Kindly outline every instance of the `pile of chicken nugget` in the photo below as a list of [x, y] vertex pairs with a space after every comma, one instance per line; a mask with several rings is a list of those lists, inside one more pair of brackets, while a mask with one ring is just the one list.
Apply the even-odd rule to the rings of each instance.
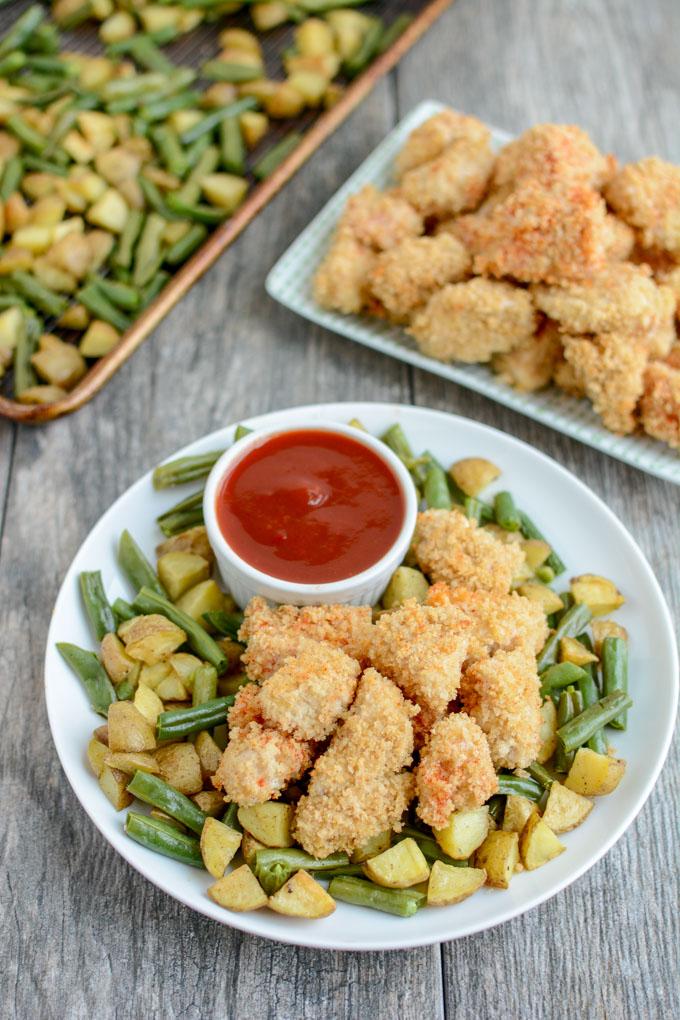
[[653, 156], [619, 168], [615, 157], [601, 153], [583, 130], [573, 125], [538, 124], [494, 154], [488, 129], [477, 119], [446, 109], [427, 120], [411, 134], [395, 162], [396, 186], [382, 193], [369, 184], [348, 200], [329, 251], [315, 277], [314, 294], [321, 307], [343, 313], [376, 315], [403, 326], [426, 355], [448, 362], [488, 363], [505, 382], [527, 393], [554, 384], [573, 397], [587, 397], [607, 428], [619, 435], [642, 431], [680, 449], [680, 347], [675, 330], [680, 296], [680, 168]]

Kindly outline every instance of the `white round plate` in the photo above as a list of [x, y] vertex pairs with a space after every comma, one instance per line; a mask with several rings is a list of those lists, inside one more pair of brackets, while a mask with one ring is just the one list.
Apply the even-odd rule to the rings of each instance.
[[[148, 851], [128, 838], [123, 831], [125, 812], [116, 813], [86, 765], [86, 746], [93, 729], [102, 721], [89, 707], [79, 682], [56, 651], [55, 642], [63, 639], [91, 649], [93, 642], [79, 597], [78, 574], [84, 570], [100, 569], [110, 598], [131, 596], [116, 566], [115, 549], [120, 532], [127, 527], [150, 556], [159, 538], [153, 519], [197, 486], [155, 492], [149, 472], [121, 496], [92, 529], [73, 561], [58, 595], [48, 636], [45, 665], [46, 700], [52, 734], [63, 768], [81, 804], [109, 843], [141, 874], [176, 899], [221, 923], [282, 942], [338, 950], [381, 950], [406, 948], [459, 938], [500, 924], [545, 901], [582, 875], [614, 844], [637, 815], [655, 783], [667, 753], [676, 716], [678, 659], [670, 613], [658, 584], [641, 551], [619, 521], [591, 491], [554, 461], [506, 434], [453, 415], [400, 405], [339, 403], [296, 408], [264, 415], [247, 422], [253, 427], [308, 423], [323, 418], [345, 422], [356, 416], [376, 435], [396, 421], [402, 424], [415, 452], [428, 449], [445, 464], [468, 455], [486, 456], [503, 468], [502, 483], [553, 542], [569, 567], [564, 577], [589, 571], [613, 578], [628, 600], [616, 617], [630, 631], [630, 686], [634, 702], [627, 731], [614, 737], [617, 752], [629, 762], [625, 776], [615, 793], [599, 799], [586, 822], [563, 837], [567, 851], [537, 871], [518, 873], [507, 891], [485, 889], [455, 907], [422, 909], [410, 920], [340, 903], [332, 916], [316, 922], [282, 917], [266, 910], [247, 914], [229, 913], [208, 899], [209, 875]], [[188, 445], [177, 456], [224, 448], [232, 441], [232, 425]]]

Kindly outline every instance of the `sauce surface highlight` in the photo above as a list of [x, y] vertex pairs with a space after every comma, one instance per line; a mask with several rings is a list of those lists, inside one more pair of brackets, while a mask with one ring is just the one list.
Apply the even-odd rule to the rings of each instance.
[[404, 521], [405, 503], [397, 478], [381, 458], [361, 443], [341, 434], [304, 429], [273, 436], [244, 456], [224, 478], [216, 496], [216, 515], [221, 532], [233, 551], [254, 568], [282, 580], [308, 584], [326, 583], [348, 578], [372, 566], [382, 558], [396, 541]]

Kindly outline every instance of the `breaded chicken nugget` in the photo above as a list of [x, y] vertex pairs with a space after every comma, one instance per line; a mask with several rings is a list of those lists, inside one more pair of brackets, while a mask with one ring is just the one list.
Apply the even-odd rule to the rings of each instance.
[[495, 768], [512, 768], [525, 767], [534, 761], [540, 746], [541, 709], [540, 685], [534, 657], [521, 649], [507, 652], [500, 650], [490, 658], [476, 662], [464, 672], [460, 696], [464, 707], [486, 734]]
[[605, 264], [608, 235], [606, 224], [606, 206], [601, 196], [587, 185], [563, 183], [551, 189], [532, 177], [522, 180], [507, 198], [476, 224], [477, 236], [470, 239], [476, 253], [473, 262], [474, 272], [499, 277], [509, 276], [523, 282], [557, 282], [564, 279], [581, 279]]
[[376, 262], [369, 276], [368, 284], [370, 290], [381, 303], [393, 321], [404, 322], [438, 290], [445, 285], [463, 279], [470, 267], [470, 257], [463, 245], [452, 235], [412, 238], [377, 256]]
[[495, 354], [492, 359], [492, 367], [504, 382], [523, 392], [532, 392], [544, 388], [551, 382], [554, 370], [562, 348], [562, 344], [557, 324], [546, 319], [535, 333], [507, 352]]
[[605, 188], [605, 197], [617, 214], [630, 225], [640, 229], [644, 246], [660, 248], [680, 257], [680, 167], [655, 157], [648, 157], [636, 163], [626, 164]]
[[422, 752], [416, 775], [417, 814], [427, 824], [436, 829], [444, 828], [454, 811], [481, 807], [498, 789], [498, 780], [493, 766], [488, 742], [483, 732], [474, 720], [464, 712], [452, 714], [437, 722], [432, 729], [428, 742]]
[[260, 688], [256, 683], [247, 683], [236, 692], [234, 703], [228, 711], [228, 726], [230, 731], [247, 727], [249, 723], [254, 722], [263, 723], [262, 711], [259, 698]]
[[476, 118], [459, 113], [451, 109], [445, 109], [429, 118], [411, 133], [395, 161], [395, 172], [397, 179], [401, 178], [406, 172], [437, 157], [453, 142], [458, 139], [468, 139], [483, 142], [490, 141], [490, 133], [487, 127]]
[[348, 200], [338, 224], [337, 231], [339, 235], [349, 234], [358, 242], [368, 248], [377, 251], [386, 251], [410, 237], [414, 237], [423, 233], [423, 223], [420, 215], [403, 196], [394, 191], [380, 192], [372, 185], [366, 185]]
[[671, 348], [667, 356], [663, 359], [663, 363], [675, 369], [680, 369], [680, 342], [676, 342]]
[[298, 653], [303, 639], [310, 638], [341, 649], [354, 659], [366, 659], [372, 627], [372, 611], [370, 606], [330, 605], [299, 607], [284, 605], [272, 609], [263, 598], [255, 597], [249, 602], [244, 614], [244, 621], [239, 632], [239, 640], [248, 646], [242, 657], [244, 668], [251, 679], [262, 680], [274, 673], [287, 657]]
[[491, 534], [478, 527], [475, 519], [469, 519], [457, 510], [430, 509], [419, 514], [412, 548], [420, 569], [434, 582], [443, 581], [453, 586], [504, 594], [508, 592], [513, 578], [524, 562], [524, 553], [520, 546], [501, 542]]
[[327, 254], [315, 274], [313, 285], [314, 300], [323, 308], [347, 314], [358, 314], [366, 305], [369, 297], [367, 281], [376, 259], [375, 252], [358, 242], [350, 233], [336, 235]]
[[292, 735], [298, 740], [322, 741], [331, 733], [339, 719], [349, 706], [353, 698], [361, 668], [358, 662], [337, 648], [311, 640], [303, 640], [298, 654], [286, 659], [277, 671], [264, 681], [259, 690], [259, 705], [266, 724]]
[[641, 420], [644, 431], [649, 435], [666, 443], [675, 448], [680, 450], [680, 357], [677, 367], [659, 362], [652, 362], [647, 368], [645, 376], [645, 386], [641, 404]]
[[548, 187], [563, 182], [582, 184], [599, 190], [617, 169], [614, 157], [603, 155], [593, 143], [586, 132], [576, 125], [548, 124], [535, 125], [502, 148], [497, 157], [493, 180], [494, 187], [513, 185], [529, 176]]
[[581, 386], [607, 428], [619, 434], [631, 433], [636, 427], [635, 411], [644, 387], [644, 375], [649, 356], [645, 343], [631, 336], [622, 334], [600, 334], [593, 339], [573, 337], [564, 338], [564, 357], [573, 368], [577, 383]]
[[405, 172], [399, 184], [399, 193], [424, 217], [444, 218], [475, 208], [483, 198], [494, 163], [494, 156], [488, 140], [460, 138], [449, 145], [440, 155]]
[[503, 282], [476, 278], [465, 282], [448, 285], [432, 296], [425, 307], [414, 316], [409, 332], [413, 336], [424, 353], [441, 360], [475, 363], [489, 361], [493, 354], [509, 350], [532, 337], [537, 319], [530, 295], [524, 290]]
[[634, 230], [621, 219], [607, 212], [605, 219], [605, 255], [608, 262], [624, 261], [630, 258], [635, 246], [636, 239]]
[[336, 731], [327, 750], [314, 764], [307, 794], [298, 801], [294, 824], [294, 835], [306, 851], [321, 859], [338, 850], [350, 852], [381, 831], [401, 828], [401, 819], [413, 794], [414, 782], [412, 775], [401, 771], [410, 764], [413, 747], [413, 733], [411, 719], [418, 710], [404, 699], [398, 688], [374, 669], [368, 669], [359, 681], [356, 698], [343, 723]]
[[399, 608], [381, 615], [374, 627], [369, 655], [372, 662], [383, 674], [391, 678], [411, 700], [440, 716], [444, 714], [450, 701], [454, 700], [459, 686], [462, 665], [467, 656], [470, 622], [464, 613], [451, 606], [426, 606], [409, 599]]
[[296, 740], [291, 736], [261, 725], [257, 722], [249, 722], [242, 728], [231, 729], [227, 746], [212, 780], [214, 786], [224, 791], [226, 800], [244, 806], [262, 803], [277, 798], [282, 790], [293, 781], [301, 777], [311, 764], [312, 758], [310, 745]]
[[[553, 381], [555, 385], [569, 395], [576, 398], [581, 398], [585, 397], [585, 388], [574, 368], [566, 359], [562, 348], [553, 370]], [[569, 339], [587, 339], [591, 341], [592, 337], [569, 337], [563, 333], [561, 337], [563, 345]]]

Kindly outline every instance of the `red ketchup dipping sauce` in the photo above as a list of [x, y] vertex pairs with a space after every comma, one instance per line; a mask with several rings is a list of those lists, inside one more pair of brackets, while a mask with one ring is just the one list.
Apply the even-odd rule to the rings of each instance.
[[232, 550], [251, 566], [274, 578], [305, 584], [321, 584], [350, 578], [376, 564], [393, 546], [405, 521], [405, 500], [398, 481], [389, 466], [367, 446], [345, 435], [308, 429], [277, 434], [253, 449], [225, 476], [217, 492], [215, 509], [219, 528]]

